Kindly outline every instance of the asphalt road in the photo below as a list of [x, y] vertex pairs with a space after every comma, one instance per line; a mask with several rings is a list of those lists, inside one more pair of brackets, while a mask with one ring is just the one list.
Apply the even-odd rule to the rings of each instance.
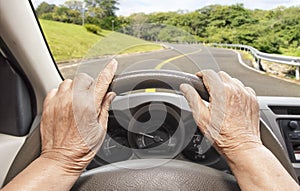
[[[252, 87], [256, 92], [258, 96], [287, 96], [300, 97], [300, 85], [253, 71], [240, 64], [236, 53], [230, 50], [213, 48], [197, 45], [172, 45], [173, 49], [168, 49], [161, 51], [129, 55], [124, 55], [115, 57], [119, 63], [117, 74], [135, 70], [146, 69], [169, 69], [192, 73], [205, 69], [212, 69], [216, 71], [224, 71], [243, 82], [247, 86]], [[62, 73], [65, 78], [72, 78], [77, 73], [85, 72], [95, 78], [96, 78], [107, 62], [114, 57], [107, 57], [85, 61], [79, 63], [67, 64], [63, 64], [59, 66]]]

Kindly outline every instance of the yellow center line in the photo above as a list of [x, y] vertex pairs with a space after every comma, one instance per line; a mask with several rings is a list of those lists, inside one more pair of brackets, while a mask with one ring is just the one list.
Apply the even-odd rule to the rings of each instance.
[[162, 62], [155, 67], [155, 69], [159, 69], [158, 70], [162, 68], [163, 66], [175, 60], [179, 59], [183, 57], [185, 57], [189, 55], [195, 54], [202, 51], [202, 49], [199, 49], [199, 50], [186, 54], [181, 55], [170, 58]]
[[[159, 70], [160, 69], [165, 65], [173, 61], [187, 56], [198, 53], [202, 51], [202, 49], [199, 49], [199, 50], [189, 53], [173, 57], [166, 60], [162, 62], [155, 67], [155, 69]], [[144, 90], [146, 91], [144, 92], [156, 92], [156, 89], [154, 88], [149, 88]]]
[[147, 88], [149, 89], [145, 89], [145, 92], [149, 93], [150, 92], [156, 92], [156, 89], [154, 88]]

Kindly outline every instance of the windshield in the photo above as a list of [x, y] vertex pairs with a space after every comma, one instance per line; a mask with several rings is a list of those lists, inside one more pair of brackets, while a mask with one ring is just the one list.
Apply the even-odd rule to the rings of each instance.
[[138, 70], [152, 69], [161, 70], [177, 70], [193, 74], [204, 69], [212, 69], [216, 71], [224, 71], [243, 82], [247, 86], [253, 87], [258, 96], [291, 96], [296, 97], [300, 96], [299, 66], [300, 62], [300, 5], [296, 0], [282, 1], [257, 0], [251, 1], [205, 1], [189, 0], [185, 1], [177, 0], [152, 1], [124, 0], [79, 0], [75, 1], [55, 0], [31, 0], [34, 7], [51, 52], [58, 67], [64, 78], [72, 78], [78, 73], [85, 72], [95, 78], [107, 63], [114, 58], [119, 62], [118, 74]]

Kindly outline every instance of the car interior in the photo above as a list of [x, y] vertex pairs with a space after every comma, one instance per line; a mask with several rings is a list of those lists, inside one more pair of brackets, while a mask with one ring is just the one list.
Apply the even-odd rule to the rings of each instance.
[[[164, 190], [240, 190], [239, 186], [225, 160], [202, 134], [195, 123], [189, 105], [179, 89], [180, 84], [184, 83], [191, 84], [206, 102], [210, 99], [202, 80], [193, 74], [180, 71], [168, 70], [143, 69], [116, 74], [110, 89], [118, 94], [110, 107], [107, 135], [101, 148], [71, 190], [127, 190], [137, 187], [150, 190], [159, 186]], [[30, 1], [12, 0], [8, 1], [0, 0], [0, 7], [0, 101], [1, 105], [0, 110], [0, 186], [4, 186], [41, 154], [41, 142], [39, 130], [44, 98], [50, 90], [57, 87], [65, 79], [56, 64], [36, 16]], [[278, 159], [291, 176], [298, 182], [300, 177], [300, 97], [258, 96], [260, 111], [260, 125], [262, 142]], [[153, 88], [161, 90], [155, 92], [143, 91]]]

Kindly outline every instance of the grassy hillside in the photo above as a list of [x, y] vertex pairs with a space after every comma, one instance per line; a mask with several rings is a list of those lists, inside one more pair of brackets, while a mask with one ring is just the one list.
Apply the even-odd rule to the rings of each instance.
[[119, 33], [103, 30], [100, 35], [96, 35], [87, 31], [83, 26], [52, 21], [44, 20], [40, 20], [41, 25], [52, 53], [54, 57], [57, 62], [72, 60], [72, 59], [87, 58], [106, 55], [125, 54], [123, 53], [143, 52], [157, 50], [162, 49], [161, 45], [154, 44], [143, 40]]

